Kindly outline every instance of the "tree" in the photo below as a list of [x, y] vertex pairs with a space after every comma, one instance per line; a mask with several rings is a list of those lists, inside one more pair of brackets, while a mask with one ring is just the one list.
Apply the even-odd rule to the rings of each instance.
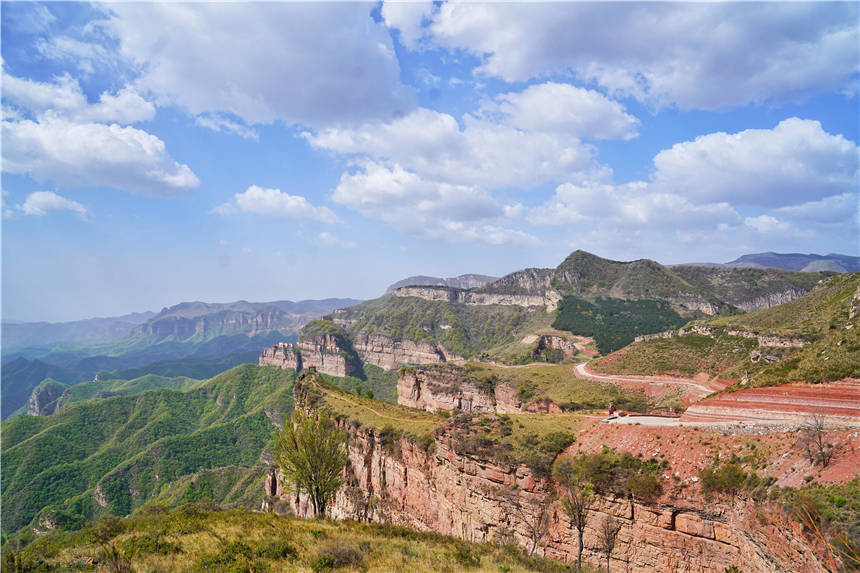
[[807, 419], [806, 423], [802, 426], [798, 442], [801, 447], [805, 449], [810, 462], [815, 465], [819, 464], [823, 467], [827, 467], [836, 453], [832, 444], [828, 443], [826, 440], [827, 423], [824, 417], [818, 414], [813, 414]]
[[605, 519], [601, 528], [598, 533], [599, 540], [601, 548], [606, 557], [607, 567], [607, 573], [609, 573], [610, 567], [610, 557], [616, 543], [617, 537], [621, 526], [610, 514]]
[[529, 555], [533, 555], [542, 538], [549, 532], [552, 516], [551, 507], [556, 498], [551, 494], [542, 495], [537, 493], [525, 497], [513, 491], [508, 499], [520, 517], [527, 531], [531, 544]]
[[587, 520], [587, 510], [594, 498], [594, 486], [586, 480], [584, 476], [567, 458], [557, 464], [554, 472], [556, 480], [559, 484], [562, 491], [562, 505], [578, 535], [577, 570], [581, 570], [582, 566], [583, 536]]
[[345, 447], [347, 436], [345, 431], [336, 429], [328, 412], [320, 411], [314, 416], [299, 408], [295, 410], [292, 419], [285, 423], [283, 429], [275, 438], [274, 457], [286, 481], [292, 484], [297, 493], [306, 493], [311, 499], [315, 517], [324, 517], [327, 505], [343, 484], [342, 473], [348, 460]]

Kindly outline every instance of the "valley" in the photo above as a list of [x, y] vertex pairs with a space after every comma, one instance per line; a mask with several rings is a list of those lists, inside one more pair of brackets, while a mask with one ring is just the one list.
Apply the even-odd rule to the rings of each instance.
[[[448, 546], [476, 557], [472, 566], [549, 571], [577, 560], [577, 531], [562, 502], [569, 493], [559, 472], [566, 462], [584, 470], [593, 492], [583, 517], [583, 560], [587, 568], [606, 563], [599, 530], [606, 523], [617, 524], [615, 549], [608, 555], [610, 570], [723, 572], [734, 567], [748, 573], [841, 571], [855, 567], [860, 536], [860, 465], [860, 346], [856, 343], [860, 276], [753, 269], [671, 269], [651, 262], [617, 263], [576, 251], [555, 271], [529, 269], [468, 289], [439, 285], [402, 286], [377, 299], [330, 311], [306, 322], [295, 338], [260, 345], [251, 364], [239, 365], [210, 379], [152, 374], [126, 378], [107, 375], [70, 385], [51, 379], [39, 383], [25, 411], [2, 423], [4, 537], [26, 547], [19, 557], [58, 564], [99, 549], [74, 532], [107, 515], [127, 516], [110, 536], [118, 548], [135, 536], [127, 527], [147, 528], [165, 512], [188, 512], [201, 521], [270, 519], [268, 527], [304, 528], [273, 515], [314, 518], [308, 498], [292, 491], [274, 461], [270, 435], [298, 408], [331, 418], [347, 435], [347, 466], [328, 517], [430, 535], [442, 561]], [[261, 559], [277, 570], [305, 570], [327, 546], [301, 540], [292, 552], [270, 558], [249, 544], [232, 557], [241, 569]], [[359, 562], [382, 571], [391, 558], [372, 528], [321, 521], [339, 544], [367, 543]], [[201, 566], [225, 538], [195, 546], [181, 531], [159, 526], [164, 542], [176, 544], [188, 565]], [[163, 327], [149, 321], [139, 331], [192, 337], [189, 327], [168, 313]], [[158, 552], [131, 557], [137, 565], [161, 563]], [[237, 323], [252, 326], [246, 339], [257, 342], [262, 319]], [[265, 514], [223, 513], [223, 507]], [[188, 309], [208, 317], [206, 307]], [[424, 571], [425, 560], [409, 566]]]

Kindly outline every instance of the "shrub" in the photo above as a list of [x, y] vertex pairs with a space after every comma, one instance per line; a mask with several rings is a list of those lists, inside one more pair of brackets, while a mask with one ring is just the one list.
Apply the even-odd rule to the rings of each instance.
[[473, 553], [471, 549], [464, 545], [458, 546], [453, 555], [456, 562], [463, 567], [478, 567], [480, 564], [480, 556]]
[[316, 572], [324, 571], [344, 567], [351, 567], [360, 568], [363, 563], [363, 555], [359, 550], [352, 546], [333, 543], [328, 543], [319, 549], [316, 555], [311, 561], [310, 565], [312, 570]]

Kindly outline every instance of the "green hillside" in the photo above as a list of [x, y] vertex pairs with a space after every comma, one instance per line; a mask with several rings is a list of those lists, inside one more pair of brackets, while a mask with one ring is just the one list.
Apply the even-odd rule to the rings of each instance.
[[[259, 459], [271, 438], [273, 421], [280, 421], [293, 409], [292, 387], [296, 374], [271, 367], [241, 365], [185, 392], [166, 389], [79, 403], [50, 416], [20, 416], [2, 423], [2, 470], [3, 533], [11, 533], [31, 523], [46, 519], [62, 527], [75, 525], [103, 513], [126, 515], [150, 500], [161, 498], [176, 500], [191, 495], [203, 475], [216, 501], [229, 499], [256, 508], [260, 500], [264, 470]], [[225, 489], [231, 483], [235, 485], [235, 471], [241, 474], [250, 494]], [[233, 468], [229, 479], [217, 479], [226, 469]]]
[[[795, 381], [823, 382], [848, 377], [860, 377], [860, 338], [858, 334], [860, 311], [860, 273], [830, 277], [805, 296], [775, 307], [743, 315], [714, 318], [706, 321], [697, 321], [691, 325], [707, 328], [712, 335], [690, 334], [635, 343], [592, 364], [600, 372], [639, 374], [679, 373], [686, 375], [705, 372], [713, 376], [739, 380], [746, 376], [748, 385], [769, 385]], [[806, 344], [801, 348], [759, 344], [756, 338], [744, 337], [742, 333], [799, 340]]]
[[172, 510], [154, 504], [133, 517], [102, 521], [77, 532], [53, 532], [37, 540], [18, 555], [6, 549], [3, 571], [25, 571], [78, 570], [83, 562], [104, 562], [104, 555], [113, 550], [114, 562], [125, 563], [134, 571], [230, 572], [247, 571], [400, 571], [435, 573], [442, 571], [507, 572], [514, 573], [533, 572], [560, 573], [568, 568], [549, 559], [530, 557], [519, 547], [472, 543], [430, 532], [421, 532], [391, 525], [292, 519], [269, 513], [252, 513], [241, 511], [224, 511], [211, 504], [187, 504]]
[[[526, 334], [548, 328], [553, 320], [552, 315], [541, 310], [529, 309], [517, 306], [487, 305], [483, 306], [431, 301], [413, 297], [401, 297], [387, 295], [337, 312], [334, 316], [340, 321], [347, 322], [346, 332], [352, 337], [358, 334], [382, 334], [397, 340], [407, 340], [430, 343], [441, 342], [448, 351], [466, 357], [476, 357], [484, 353], [494, 357], [505, 345], [521, 340]], [[302, 332], [303, 336], [314, 323], [309, 323]]]

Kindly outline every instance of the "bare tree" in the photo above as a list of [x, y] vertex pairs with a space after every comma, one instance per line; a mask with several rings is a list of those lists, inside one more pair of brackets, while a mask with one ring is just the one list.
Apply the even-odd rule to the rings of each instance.
[[594, 498], [594, 489], [592, 484], [586, 481], [585, 477], [574, 466], [570, 460], [564, 459], [556, 465], [554, 476], [560, 486], [562, 498], [562, 506], [569, 518], [573, 527], [577, 530], [578, 538], [577, 570], [581, 570], [582, 566], [583, 537], [588, 515], [587, 511]]
[[825, 417], [819, 414], [812, 414], [801, 428], [798, 444], [806, 451], [810, 463], [824, 467], [828, 466], [835, 454], [835, 450], [834, 446], [826, 441], [826, 435], [827, 425]]
[[619, 533], [621, 526], [610, 514], [605, 519], [598, 533], [599, 540], [601, 548], [606, 557], [607, 567], [607, 573], [610, 571], [610, 560], [611, 554], [615, 547], [618, 533]]
[[514, 491], [507, 498], [519, 516], [526, 530], [531, 543], [529, 554], [530, 556], [534, 554], [540, 542], [548, 532], [552, 517], [552, 506], [555, 500], [554, 495], [550, 494], [542, 495], [537, 493], [526, 496]]

